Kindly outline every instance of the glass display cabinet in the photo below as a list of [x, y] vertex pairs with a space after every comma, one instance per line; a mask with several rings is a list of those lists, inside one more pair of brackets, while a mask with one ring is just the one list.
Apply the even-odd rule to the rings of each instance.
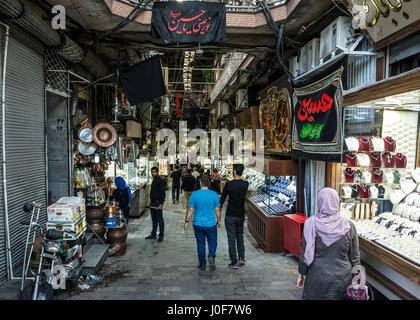
[[385, 248], [420, 268], [420, 168], [416, 169], [418, 122], [419, 117], [418, 112], [403, 110], [395, 107], [389, 108], [379, 105], [375, 107], [349, 107], [344, 109], [344, 147], [340, 172], [340, 208], [341, 214], [352, 220], [356, 226], [361, 244], [361, 248], [375, 244]]
[[[291, 214], [296, 213], [297, 195], [297, 163], [293, 160], [265, 159], [264, 172], [253, 176], [250, 174], [251, 179], [250, 183], [258, 189], [255, 191], [251, 191], [247, 200], [246, 205], [248, 217], [248, 228], [264, 252], [278, 253], [284, 251], [284, 235], [283, 224], [284, 214]], [[248, 172], [252, 172], [253, 169], [248, 168]]]

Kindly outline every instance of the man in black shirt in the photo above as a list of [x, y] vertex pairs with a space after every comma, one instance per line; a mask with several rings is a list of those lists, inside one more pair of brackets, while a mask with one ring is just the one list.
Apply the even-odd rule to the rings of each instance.
[[166, 183], [158, 174], [158, 167], [152, 167], [151, 172], [153, 177], [153, 181], [151, 185], [150, 196], [150, 208], [153, 227], [151, 234], [144, 239], [156, 239], [156, 235], [158, 224], [159, 226], [159, 237], [158, 242], [163, 242], [164, 232], [163, 207], [165, 199], [166, 189]]
[[[179, 200], [180, 182], [181, 181], [182, 173], [178, 166], [179, 165], [175, 166], [175, 170], [171, 173], [172, 183], [172, 196], [173, 202], [175, 205], [175, 199], [178, 204]], [[175, 195], [176, 192], [176, 197]]]
[[183, 178], [182, 181], [181, 192], [184, 191], [187, 206], [190, 199], [192, 192], [194, 191], [196, 179], [192, 176], [192, 171], [191, 169], [187, 169], [187, 173], [186, 174]]
[[[227, 196], [229, 196], [229, 201], [226, 212], [225, 219], [225, 226], [226, 228], [229, 246], [229, 254], [231, 261], [230, 268], [236, 269], [245, 264], [245, 251], [243, 234], [244, 230], [245, 210], [245, 200], [248, 189], [249, 183], [241, 179], [245, 167], [241, 164], [235, 164], [233, 168], [234, 179], [232, 181], [228, 181], [224, 187], [223, 190], [220, 202], [222, 206], [225, 201]], [[236, 246], [238, 250], [238, 256], [236, 250]]]

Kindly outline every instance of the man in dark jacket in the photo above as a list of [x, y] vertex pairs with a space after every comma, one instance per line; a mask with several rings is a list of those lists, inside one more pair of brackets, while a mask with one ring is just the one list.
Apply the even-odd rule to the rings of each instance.
[[[233, 269], [238, 269], [240, 266], [245, 264], [245, 251], [243, 234], [244, 232], [245, 208], [245, 201], [249, 183], [241, 179], [245, 167], [241, 164], [235, 164], [233, 168], [234, 178], [232, 181], [228, 181], [223, 189], [223, 190], [220, 202], [222, 206], [228, 196], [229, 197], [229, 201], [226, 212], [225, 219], [225, 225], [227, 233], [229, 248], [229, 255], [232, 263], [227, 266]], [[238, 253], [236, 250], [237, 247]]]
[[159, 226], [159, 235], [158, 242], [163, 242], [164, 232], [163, 207], [165, 199], [166, 191], [166, 183], [158, 174], [158, 167], [152, 167], [151, 172], [153, 177], [153, 181], [151, 185], [150, 196], [150, 206], [149, 204], [153, 224], [153, 228], [151, 234], [144, 239], [156, 239], [156, 235], [158, 224]]
[[182, 173], [178, 165], [177, 166], [176, 164], [175, 169], [171, 174], [172, 182], [172, 196], [173, 204], [175, 204], [175, 200], [178, 204], [179, 200], [180, 184], [180, 182], [182, 177]]
[[192, 175], [192, 170], [188, 168], [187, 173], [184, 177], [183, 176], [181, 188], [181, 192], [183, 191], [185, 194], [186, 203], [188, 204], [189, 201], [192, 193], [194, 191], [196, 179]]

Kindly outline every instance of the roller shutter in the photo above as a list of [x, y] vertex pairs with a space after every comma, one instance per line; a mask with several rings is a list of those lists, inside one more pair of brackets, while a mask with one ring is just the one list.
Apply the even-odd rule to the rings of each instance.
[[[23, 262], [24, 245], [26, 238], [27, 226], [21, 226], [19, 222], [28, 220], [28, 214], [23, 212], [22, 207], [25, 202], [32, 201], [38, 201], [42, 203], [41, 218], [41, 223], [45, 225], [46, 219], [47, 192], [46, 177], [46, 148], [44, 70], [44, 57], [40, 54], [17, 40], [12, 36], [9, 41], [6, 76], [6, 168], [8, 207], [11, 253], [15, 276], [20, 276], [21, 272], [18, 268]], [[0, 255], [0, 282], [6, 270], [4, 263], [4, 249]], [[5, 243], [0, 243], [2, 249]]]

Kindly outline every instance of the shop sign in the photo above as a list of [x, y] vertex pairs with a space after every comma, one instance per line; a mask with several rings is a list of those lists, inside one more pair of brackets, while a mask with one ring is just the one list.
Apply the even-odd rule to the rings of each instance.
[[264, 129], [265, 147], [267, 151], [273, 151], [283, 153], [289, 153], [291, 150], [291, 133], [292, 113], [290, 91], [289, 86], [283, 87], [276, 85], [269, 88], [265, 93], [261, 101], [259, 109], [259, 113], [260, 127]]
[[180, 119], [182, 114], [183, 98], [182, 94], [178, 93], [175, 93], [175, 98], [176, 108], [174, 112], [175, 117], [176, 119]]
[[[375, 44], [382, 43], [378, 47], [383, 47], [387, 38], [393, 35], [397, 35], [398, 37], [402, 37], [414, 32], [420, 28], [420, 6], [418, 1], [414, 0], [347, 0], [350, 6], [353, 17], [353, 26], [356, 28], [365, 29]], [[412, 27], [415, 22], [418, 27]]]
[[313, 77], [314, 79], [304, 86], [294, 88], [293, 102], [294, 108], [294, 119], [292, 139], [292, 150], [294, 154], [310, 159], [329, 161], [340, 161], [341, 151], [341, 125], [342, 103], [342, 86], [341, 79], [344, 68], [342, 65], [337, 68], [337, 64], [323, 72]]
[[152, 36], [162, 39], [166, 43], [177, 42], [190, 43], [194, 42], [202, 43], [222, 41], [226, 40], [226, 9], [223, 3], [193, 1], [179, 2], [171, 1], [169, 2], [155, 2], [153, 6], [152, 15]]

